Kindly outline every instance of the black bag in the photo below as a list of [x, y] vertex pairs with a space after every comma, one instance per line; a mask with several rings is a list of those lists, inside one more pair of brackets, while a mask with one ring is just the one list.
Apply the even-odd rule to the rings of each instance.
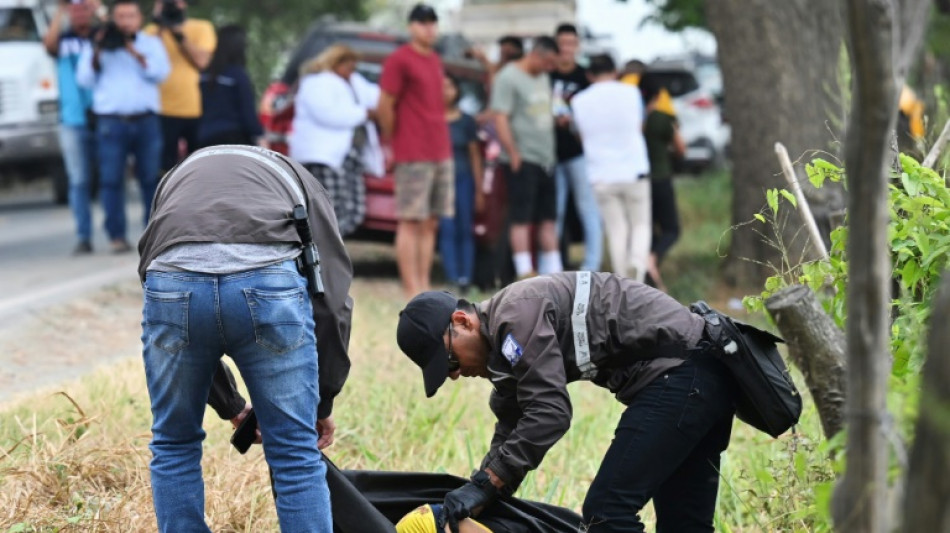
[[802, 399], [776, 346], [785, 340], [770, 333], [733, 319], [712, 309], [703, 300], [690, 305], [691, 310], [706, 320], [706, 330], [710, 341], [716, 345], [715, 355], [723, 362], [735, 379], [739, 388], [736, 400], [736, 417], [750, 425], [776, 438], [787, 431], [798, 422], [802, 409]]

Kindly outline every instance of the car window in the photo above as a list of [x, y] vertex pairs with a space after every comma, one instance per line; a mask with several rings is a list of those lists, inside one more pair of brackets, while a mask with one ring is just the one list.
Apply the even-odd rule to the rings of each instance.
[[663, 87], [667, 89], [672, 97], [678, 97], [689, 93], [699, 89], [699, 84], [696, 79], [690, 72], [684, 71], [648, 71], [651, 78], [655, 80]]
[[0, 8], [0, 42], [12, 42], [16, 41], [39, 42], [40, 38], [32, 10], [28, 8]]

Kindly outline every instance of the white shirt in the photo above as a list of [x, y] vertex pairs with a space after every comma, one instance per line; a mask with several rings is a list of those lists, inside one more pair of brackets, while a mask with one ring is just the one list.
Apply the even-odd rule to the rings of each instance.
[[614, 183], [633, 182], [650, 172], [648, 154], [643, 131], [643, 105], [641, 93], [636, 87], [617, 81], [612, 80], [597, 82], [572, 97], [571, 104], [574, 121], [582, 140], [590, 183]]
[[353, 134], [356, 127], [366, 122], [367, 110], [376, 108], [379, 96], [379, 88], [355, 72], [349, 82], [333, 72], [325, 71], [302, 78], [295, 98], [295, 112], [289, 139], [289, 152], [291, 157], [301, 163], [321, 163], [335, 169], [341, 169], [346, 155], [352, 144]]

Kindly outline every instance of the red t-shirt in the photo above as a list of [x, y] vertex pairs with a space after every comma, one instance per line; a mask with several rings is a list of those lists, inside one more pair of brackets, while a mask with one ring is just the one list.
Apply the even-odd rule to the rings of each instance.
[[384, 63], [380, 80], [381, 89], [395, 98], [395, 125], [392, 142], [394, 162], [442, 161], [451, 158], [450, 136], [446, 119], [443, 92], [443, 69], [438, 53], [421, 54], [408, 44], [400, 47], [389, 56]]

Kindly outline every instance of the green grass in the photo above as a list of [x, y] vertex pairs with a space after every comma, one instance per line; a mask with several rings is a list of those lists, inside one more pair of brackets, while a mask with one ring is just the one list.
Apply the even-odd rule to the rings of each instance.
[[[60, 387], [77, 405], [64, 396], [43, 393], [0, 411], [0, 531], [154, 531], [154, 520], [148, 476], [150, 412], [140, 358], [131, 352], [129, 359]], [[403, 303], [399, 287], [391, 280], [356, 280], [353, 293], [356, 302], [351, 348], [353, 366], [348, 384], [336, 403], [337, 443], [326, 452], [341, 468], [411, 471], [443, 471], [466, 476], [476, 467], [489, 446], [494, 420], [486, 404], [491, 385], [482, 379], [450, 382], [432, 400], [424, 397], [420, 373], [398, 350], [394, 342], [396, 317]], [[724, 455], [716, 530], [728, 532], [791, 531], [830, 531], [825, 513], [831, 469], [814, 408], [806, 396], [806, 409], [796, 433], [774, 440], [737, 421], [730, 448]], [[604, 390], [583, 382], [569, 386], [575, 413], [571, 431], [549, 452], [539, 470], [529, 475], [518, 495], [579, 510], [585, 493], [612, 438], [622, 407]], [[231, 425], [207, 414], [204, 462], [208, 521], [213, 531], [277, 531], [276, 520], [260, 446], [255, 446], [245, 457], [238, 454], [227, 444]], [[685, 302], [719, 290], [716, 245], [728, 220], [729, 178], [723, 174], [676, 182], [685, 232], [666, 265], [673, 294]], [[644, 511], [645, 520], [652, 521], [652, 510]]]

